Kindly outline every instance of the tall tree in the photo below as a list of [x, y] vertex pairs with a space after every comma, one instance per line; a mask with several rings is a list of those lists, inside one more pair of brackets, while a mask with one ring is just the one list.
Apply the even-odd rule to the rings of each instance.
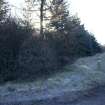
[[[48, 11], [50, 7], [50, 0], [48, 1], [47, 0], [28, 0], [28, 3], [32, 3], [33, 6], [32, 8], [33, 8], [33, 10], [31, 9], [32, 12], [33, 12], [34, 15], [36, 13], [37, 14], [38, 13], [39, 16], [39, 23], [40, 23], [40, 34], [42, 38], [42, 40], [45, 36], [44, 36], [44, 27], [45, 25], [44, 25], [44, 22], [48, 19], [48, 16], [47, 16], [48, 15]], [[46, 14], [47, 14], [47, 15]], [[38, 17], [38, 16], [37, 16]]]
[[[50, 14], [50, 9], [52, 5], [52, 0], [47, 0], [49, 1], [45, 0], [25, 0], [26, 7], [24, 8], [25, 12], [24, 15], [25, 19], [27, 22], [25, 23], [31, 23], [31, 20], [35, 21], [33, 22], [38, 23], [39, 21], [40, 34], [43, 40], [44, 37], [45, 38], [44, 32], [46, 21], [48, 23], [49, 18], [50, 20], [50, 16], [51, 12]], [[34, 16], [37, 16], [35, 18], [36, 18], [39, 20], [33, 20], [34, 19], [33, 15]], [[33, 19], [31, 17], [32, 15], [33, 18]]]
[[42, 36], [42, 38], [44, 38], [43, 31], [43, 21], [44, 13], [43, 15], [44, 9], [45, 0], [41, 0], [40, 3], [41, 1], [40, 6], [40, 33]]
[[69, 15], [69, 13], [67, 9], [67, 4], [65, 0], [52, 0], [51, 6], [50, 9], [51, 17], [50, 22], [50, 26], [55, 28], [56, 30], [60, 31], [64, 29], [65, 25], [66, 22]]
[[[44, 9], [45, 1], [47, 0], [25, 0], [26, 7], [24, 8], [25, 12], [24, 14], [25, 20], [28, 22], [26, 23], [31, 23], [32, 18], [30, 17], [34, 14], [35, 14], [34, 17], [36, 14], [34, 13], [38, 12], [39, 12], [38, 15], [39, 14], [40, 28], [40, 34], [42, 37], [43, 38], [44, 37], [43, 32], [43, 28], [44, 14]], [[33, 19], [34, 19], [34, 18], [33, 17]]]
[[32, 26], [33, 21], [32, 23], [32, 11], [31, 11], [33, 7], [32, 0], [26, 0], [24, 1], [25, 3], [25, 7], [23, 8], [24, 10], [23, 14], [24, 20], [24, 24], [29, 27], [31, 24]]

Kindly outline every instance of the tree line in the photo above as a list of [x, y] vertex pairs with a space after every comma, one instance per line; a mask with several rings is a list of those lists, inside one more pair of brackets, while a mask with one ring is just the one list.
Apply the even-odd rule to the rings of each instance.
[[[9, 15], [9, 8], [8, 4], [4, 0], [0, 0], [0, 82], [3, 82], [17, 80], [32, 80], [38, 78], [39, 76], [44, 77], [46, 77], [53, 74], [57, 72], [60, 72], [65, 65], [73, 63], [76, 59], [80, 57], [91, 56], [102, 51], [101, 45], [96, 41], [95, 37], [86, 30], [85, 31], [84, 25], [81, 25], [80, 19], [76, 16], [70, 16], [69, 12], [67, 8], [67, 2], [64, 0], [30, 0], [24, 2], [26, 3], [30, 3], [29, 7], [26, 8], [27, 11], [32, 11], [37, 12], [35, 11], [34, 11], [36, 4], [39, 4], [38, 10], [40, 15], [39, 14], [40, 26], [40, 33], [37, 32], [33, 27], [33, 26], [30, 21], [30, 12], [26, 12], [25, 10], [24, 14], [25, 18], [20, 20], [13, 17]], [[46, 25], [43, 21], [47, 21]]]

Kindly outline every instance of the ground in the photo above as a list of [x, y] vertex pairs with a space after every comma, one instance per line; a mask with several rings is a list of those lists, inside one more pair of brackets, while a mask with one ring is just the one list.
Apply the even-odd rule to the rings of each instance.
[[[0, 103], [0, 105], [105, 105], [105, 86], [100, 86], [98, 87], [93, 89], [93, 91], [92, 91], [88, 94], [86, 94], [82, 96], [75, 100], [71, 101], [69, 99], [69, 94], [70, 96], [69, 92], [67, 95], [66, 93], [66, 99], [64, 96], [60, 96], [62, 97], [60, 98], [64, 100], [58, 100], [58, 96], [57, 98], [42, 100], [36, 101], [32, 100], [28, 101], [27, 99], [27, 101], [15, 102], [4, 103]], [[66, 100], [63, 99], [64, 97], [65, 99]]]
[[104, 105], [105, 101], [104, 102], [105, 96], [105, 90], [103, 85], [105, 84], [105, 60], [105, 53], [101, 54], [98, 54], [92, 57], [88, 57], [79, 59], [73, 64], [72, 65], [68, 65], [63, 68], [65, 71], [61, 73], [57, 73], [57, 74], [52, 76], [45, 80], [40, 80], [32, 82], [26, 83], [13, 83], [9, 82], [5, 84], [0, 86], [0, 105]]

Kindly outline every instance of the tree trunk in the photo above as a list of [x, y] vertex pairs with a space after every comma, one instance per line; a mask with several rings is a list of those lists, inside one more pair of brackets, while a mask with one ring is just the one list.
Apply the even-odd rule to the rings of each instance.
[[40, 34], [43, 40], [44, 37], [43, 30], [43, 14], [44, 4], [45, 0], [41, 0], [40, 11]]

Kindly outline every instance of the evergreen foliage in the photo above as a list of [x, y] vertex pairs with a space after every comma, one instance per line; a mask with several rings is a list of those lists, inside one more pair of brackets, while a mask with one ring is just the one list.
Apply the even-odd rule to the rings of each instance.
[[90, 34], [86, 29], [85, 31], [84, 25], [81, 25], [81, 23], [77, 16], [70, 16], [68, 11], [66, 7], [67, 5], [65, 1], [63, 0], [52, 0], [50, 11], [52, 15], [51, 19], [49, 24], [47, 24], [48, 28], [48, 31], [46, 27], [46, 32], [42, 33], [47, 37], [43, 40], [40, 35], [36, 32], [32, 28], [29, 22], [28, 21], [28, 25], [25, 25], [23, 21], [23, 23], [17, 20], [12, 18], [7, 18], [5, 21], [5, 17], [7, 13], [7, 8], [5, 11], [3, 7], [4, 7], [4, 1], [2, 4], [0, 0], [0, 14], [1, 12], [0, 18], [0, 22], [2, 22], [2, 24], [0, 24], [0, 82], [3, 82], [15, 80], [31, 80], [35, 79], [39, 77], [46, 77], [61, 70], [62, 67], [69, 63], [69, 64], [73, 63], [74, 60], [80, 57], [89, 56], [102, 52], [102, 48], [96, 40], [94, 36]]

